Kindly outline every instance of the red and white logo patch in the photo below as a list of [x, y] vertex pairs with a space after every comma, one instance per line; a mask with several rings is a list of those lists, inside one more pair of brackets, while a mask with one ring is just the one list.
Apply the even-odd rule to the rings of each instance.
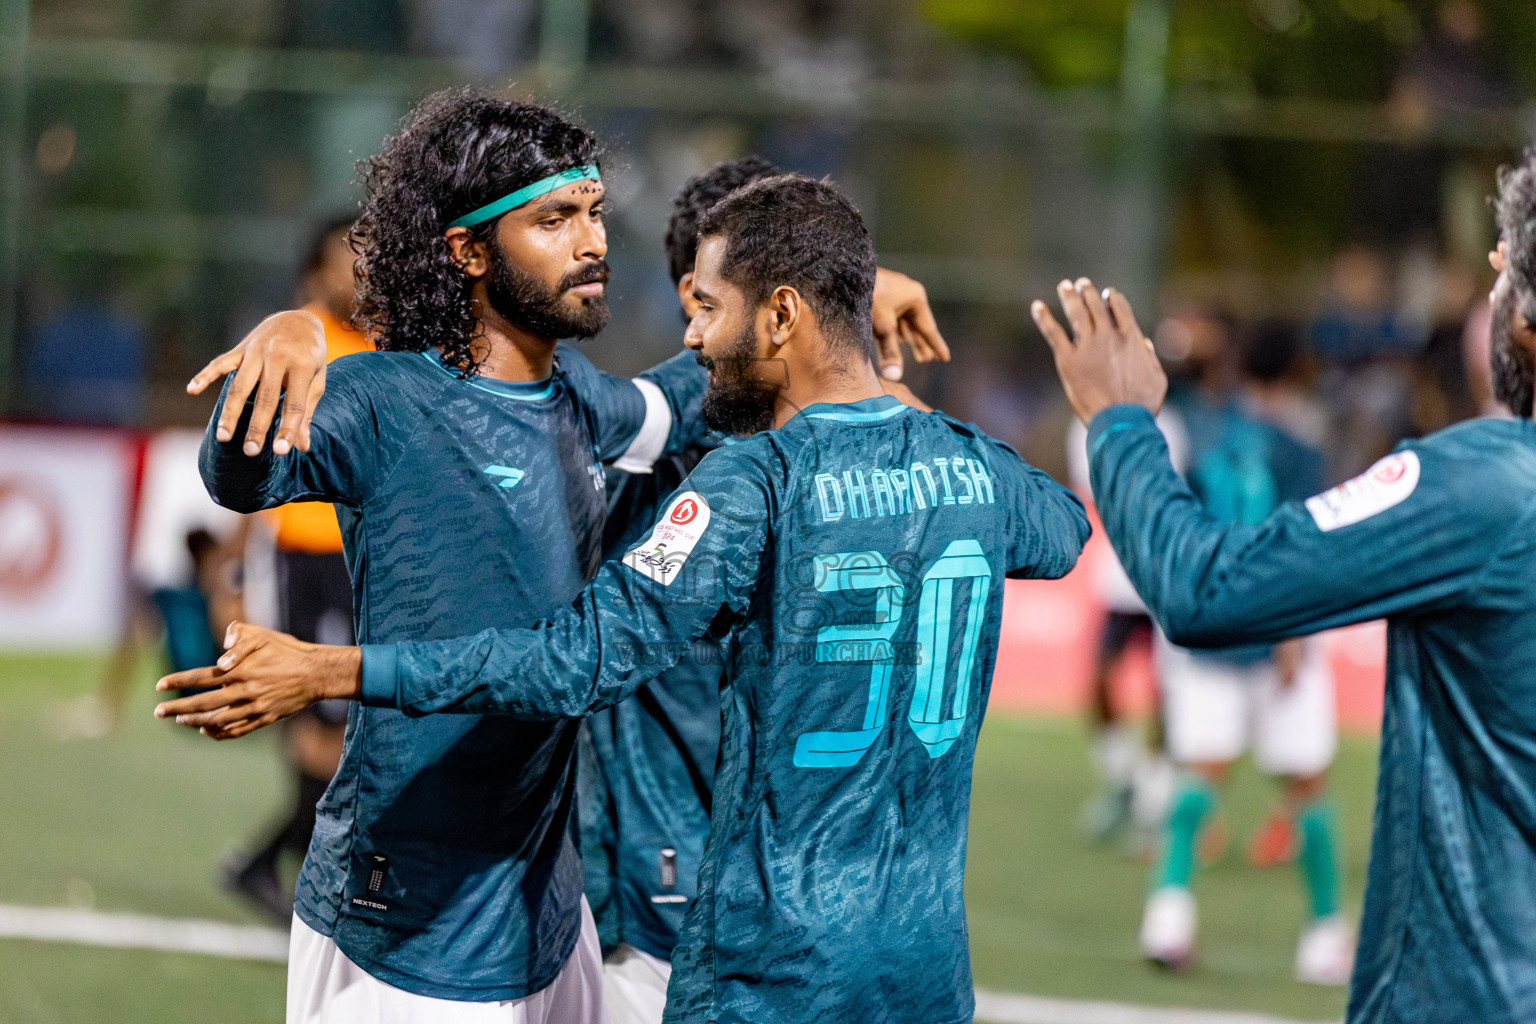
[[1418, 455], [1412, 450], [1392, 454], [1379, 461], [1363, 474], [1307, 501], [1306, 508], [1321, 531], [1328, 532], [1366, 520], [1402, 503], [1414, 492], [1420, 477], [1421, 467]]
[[693, 500], [689, 498], [680, 501], [676, 504], [668, 517], [671, 523], [678, 525], [685, 525], [692, 521], [698, 514], [698, 504]]
[[700, 494], [690, 491], [676, 497], [646, 540], [623, 557], [623, 564], [664, 585], [669, 585], [675, 579], [709, 524], [711, 513], [708, 503]]

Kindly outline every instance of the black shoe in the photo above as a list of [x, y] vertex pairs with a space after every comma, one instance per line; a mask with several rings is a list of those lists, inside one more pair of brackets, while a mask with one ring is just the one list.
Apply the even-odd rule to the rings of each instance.
[[292, 922], [292, 901], [278, 878], [275, 865], [237, 855], [225, 863], [221, 869], [221, 884], [225, 891], [244, 899], [276, 926], [286, 928]]

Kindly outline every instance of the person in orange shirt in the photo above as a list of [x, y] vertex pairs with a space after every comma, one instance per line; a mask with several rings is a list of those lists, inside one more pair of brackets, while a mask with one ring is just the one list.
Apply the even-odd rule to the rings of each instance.
[[[311, 642], [347, 644], [354, 642], [351, 582], [343, 554], [342, 539], [334, 506], [321, 501], [287, 504], [260, 514], [273, 536], [276, 602], [280, 628]], [[346, 701], [316, 705], [313, 714], [291, 718], [284, 737], [285, 754], [295, 774], [294, 803], [288, 816], [255, 851], [237, 855], [224, 867], [225, 888], [249, 900], [284, 926], [291, 915], [292, 896], [279, 879], [278, 862], [285, 851], [303, 856], [313, 832], [316, 808], [339, 763], [346, 718]], [[324, 328], [328, 361], [373, 349], [373, 345], [349, 323], [355, 291], [353, 269], [356, 257], [349, 242], [352, 217], [323, 222], [313, 234], [302, 267], [299, 296], [305, 310], [318, 317]]]

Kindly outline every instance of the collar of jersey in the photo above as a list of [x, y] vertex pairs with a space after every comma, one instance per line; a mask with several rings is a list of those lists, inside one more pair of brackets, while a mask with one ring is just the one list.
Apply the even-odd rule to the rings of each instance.
[[[470, 378], [464, 382], [475, 388], [497, 396], [520, 401], [539, 401], [551, 396], [554, 392], [555, 374], [542, 380], [530, 382], [513, 382], [493, 380], [478, 376]], [[434, 349], [421, 353], [431, 364], [446, 373], [458, 378], [458, 370], [444, 363], [439, 352]]]
[[871, 424], [887, 421], [905, 413], [909, 407], [888, 394], [851, 403], [816, 403], [803, 410], [799, 415], [809, 419], [860, 424]]

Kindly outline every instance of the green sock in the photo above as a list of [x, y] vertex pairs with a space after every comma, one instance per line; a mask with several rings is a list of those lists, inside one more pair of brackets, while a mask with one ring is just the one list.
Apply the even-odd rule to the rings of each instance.
[[1202, 825], [1216, 804], [1216, 794], [1208, 782], [1191, 775], [1184, 775], [1176, 791], [1166, 827], [1165, 844], [1162, 859], [1154, 875], [1157, 887], [1175, 886], [1188, 888], [1194, 871], [1197, 839]]
[[1298, 862], [1309, 896], [1314, 919], [1333, 915], [1339, 913], [1339, 869], [1334, 806], [1327, 799], [1317, 799], [1299, 810], [1296, 821], [1300, 842]]

